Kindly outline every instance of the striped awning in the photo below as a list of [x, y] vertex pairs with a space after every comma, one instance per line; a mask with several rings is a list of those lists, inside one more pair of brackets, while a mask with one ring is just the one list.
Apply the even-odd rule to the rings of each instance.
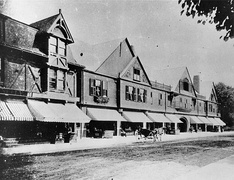
[[173, 123], [184, 123], [175, 115], [169, 114], [165, 114], [166, 117]]
[[87, 108], [87, 114], [92, 120], [101, 121], [126, 121], [117, 110], [108, 109], [92, 108]]
[[88, 123], [90, 120], [90, 118], [83, 113], [75, 104], [64, 104], [66, 105], [59, 103], [46, 103], [42, 101], [30, 100], [28, 100], [28, 105], [30, 109], [38, 121], [53, 122], [75, 123]]
[[225, 126], [227, 124], [225, 123], [219, 118], [214, 118], [221, 126]]
[[130, 112], [124, 111], [123, 114], [123, 116], [127, 121], [132, 122], [140, 123], [147, 122], [152, 122], [150, 123], [154, 122], [148, 118], [143, 112]]
[[214, 118], [208, 117], [207, 119], [213, 124], [211, 125], [218, 126], [220, 125], [217, 121], [216, 122]]
[[33, 121], [34, 119], [27, 105], [24, 103], [20, 101], [9, 101], [5, 103], [7, 104], [6, 105], [16, 121]]
[[164, 114], [154, 113], [148, 113], [146, 114], [148, 117], [149, 118], [154, 122], [163, 123], [171, 123], [171, 121], [167, 118], [166, 118]]
[[203, 122], [208, 125], [213, 125], [206, 117], [198, 116], [199, 119]]
[[198, 118], [199, 117], [193, 116], [189, 116], [190, 118], [190, 123], [193, 124], [203, 124], [205, 123]]
[[7, 106], [5, 102], [1, 101], [0, 102], [0, 120], [5, 120], [3, 121], [8, 120], [14, 120], [14, 118], [12, 114]]

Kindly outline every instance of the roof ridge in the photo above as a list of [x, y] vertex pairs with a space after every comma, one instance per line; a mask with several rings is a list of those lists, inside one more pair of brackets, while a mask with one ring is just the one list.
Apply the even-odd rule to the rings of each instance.
[[33, 26], [42, 22], [46, 20], [51, 19], [61, 14], [59, 14], [58, 12], [58, 14], [45, 18], [30, 24], [28, 25]]

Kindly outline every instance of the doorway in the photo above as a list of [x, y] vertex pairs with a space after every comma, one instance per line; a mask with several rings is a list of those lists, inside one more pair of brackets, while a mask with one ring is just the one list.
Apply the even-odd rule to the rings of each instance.
[[180, 132], [187, 132], [188, 130], [188, 120], [184, 117], [180, 118], [180, 120], [184, 123], [179, 123]]

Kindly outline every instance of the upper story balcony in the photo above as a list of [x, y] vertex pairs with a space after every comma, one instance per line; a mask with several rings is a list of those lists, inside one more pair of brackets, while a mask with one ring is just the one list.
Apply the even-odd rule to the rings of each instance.
[[191, 105], [188, 103], [186, 103], [178, 101], [174, 101], [173, 103], [173, 107], [178, 111], [185, 112], [191, 112], [192, 110]]
[[159, 83], [156, 81], [151, 81], [152, 87], [157, 88], [163, 90], [171, 91], [171, 86], [163, 84], [164, 83]]

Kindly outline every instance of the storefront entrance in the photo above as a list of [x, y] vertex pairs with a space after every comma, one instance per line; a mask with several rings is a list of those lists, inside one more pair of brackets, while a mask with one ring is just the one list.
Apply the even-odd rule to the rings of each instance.
[[180, 118], [180, 120], [184, 123], [179, 123], [179, 126], [180, 132], [187, 132], [188, 130], [188, 120], [184, 117]]

